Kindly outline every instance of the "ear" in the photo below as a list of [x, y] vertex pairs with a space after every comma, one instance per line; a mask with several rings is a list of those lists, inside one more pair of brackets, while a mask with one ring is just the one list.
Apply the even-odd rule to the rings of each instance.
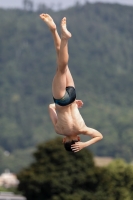
[[80, 141], [80, 137], [78, 136], [77, 135], [78, 141]]
[[66, 142], [66, 138], [63, 138], [62, 143], [65, 143]]

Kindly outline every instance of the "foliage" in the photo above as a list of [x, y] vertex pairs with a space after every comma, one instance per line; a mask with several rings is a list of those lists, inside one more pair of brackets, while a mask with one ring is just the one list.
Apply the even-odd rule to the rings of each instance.
[[107, 200], [107, 196], [109, 200], [120, 200], [122, 199], [131, 200], [133, 196], [132, 188], [133, 186], [132, 178], [133, 180], [133, 170], [132, 166], [128, 164], [121, 160], [117, 160], [113, 162], [107, 167], [99, 168], [94, 165], [93, 157], [91, 153], [86, 149], [85, 149], [78, 153], [69, 153], [65, 151], [61, 145], [61, 139], [57, 138], [57, 139], [49, 141], [50, 142], [40, 144], [34, 154], [35, 161], [28, 167], [22, 170], [18, 175], [20, 182], [18, 189], [20, 191], [26, 196], [28, 200], [43, 200], [44, 198], [48, 200], [71, 200], [75, 199], [82, 200]]
[[34, 154], [35, 162], [28, 168], [27, 168], [21, 172], [18, 176], [21, 182], [19, 186], [20, 191], [21, 190], [25, 192], [23, 193], [29, 198], [27, 199], [32, 199], [34, 196], [34, 199], [40, 199], [40, 200], [44, 198], [44, 194], [46, 199], [51, 199], [52, 196], [55, 196], [52, 198], [57, 198], [59, 194], [63, 197], [65, 194], [71, 194], [76, 192], [77, 187], [80, 188], [80, 184], [85, 181], [86, 177], [86, 174], [88, 170], [87, 165], [91, 170], [94, 166], [94, 164], [91, 153], [90, 153], [86, 150], [82, 151], [78, 154], [71, 153], [67, 153], [61, 144], [61, 139], [57, 138], [56, 140], [50, 141], [45, 144], [41, 144], [39, 145], [37, 150]]
[[[68, 22], [68, 28], [72, 33], [73, 36], [69, 43], [69, 47], [70, 61], [69, 65], [74, 78], [77, 92], [77, 98], [83, 100], [84, 106], [81, 112], [88, 126], [98, 129], [104, 136], [103, 141], [91, 147], [91, 149], [96, 155], [105, 156], [120, 157], [130, 161], [132, 160], [133, 144], [133, 139], [132, 135], [133, 129], [133, 114], [131, 108], [133, 104], [132, 86], [133, 82], [132, 76], [133, 68], [133, 26], [131, 26], [133, 15], [133, 7], [123, 6], [115, 4], [103, 4], [99, 3], [93, 4], [87, 2], [83, 5], [77, 4], [73, 7], [55, 12], [43, 6], [44, 11], [50, 14], [54, 19], [60, 31], [59, 24], [62, 17], [66, 15]], [[0, 84], [1, 88], [0, 93], [0, 103], [1, 107], [0, 112], [0, 146], [4, 149], [15, 155], [15, 151], [27, 149], [27, 151], [35, 146], [43, 140], [46, 141], [49, 139], [54, 138], [55, 134], [49, 119], [47, 107], [49, 103], [53, 101], [51, 91], [51, 84], [55, 71], [55, 65], [56, 61], [52, 38], [48, 28], [39, 18], [40, 8], [35, 12], [25, 7], [25, 10], [8, 10], [0, 9]], [[19, 167], [19, 163], [13, 162], [14, 170]]]
[[10, 153], [5, 151], [1, 148], [0, 149], [0, 171], [2, 174], [5, 170], [9, 170], [14, 173], [19, 171], [24, 167], [25, 167], [33, 161], [33, 157], [32, 159], [31, 155], [33, 151], [33, 149], [17, 150], [14, 152]]
[[[0, 187], [0, 192], [9, 192], [16, 193], [17, 195], [18, 191], [16, 190], [17, 189], [12, 187], [10, 188]], [[20, 194], [20, 193], [19, 192], [19, 194]]]

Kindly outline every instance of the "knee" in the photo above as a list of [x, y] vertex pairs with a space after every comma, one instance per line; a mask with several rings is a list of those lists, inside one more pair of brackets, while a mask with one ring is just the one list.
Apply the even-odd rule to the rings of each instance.
[[60, 51], [60, 45], [56, 45], [58, 46], [56, 47], [58, 54]]
[[60, 54], [59, 56], [59, 60], [58, 58], [59, 63], [59, 67], [62, 68], [66, 68], [67, 65], [68, 67], [69, 55], [64, 58], [60, 57]]
[[61, 67], [59, 66], [57, 70], [57, 72], [59, 72], [61, 74], [65, 74], [67, 71], [67, 67], [63, 68], [65, 67]]
[[57, 53], [57, 57], [59, 58], [60, 51], [60, 47], [58, 45], [56, 49]]
[[59, 64], [58, 68], [58, 72], [62, 73], [63, 74], [67, 72], [67, 67], [68, 65], [67, 64], [63, 65]]

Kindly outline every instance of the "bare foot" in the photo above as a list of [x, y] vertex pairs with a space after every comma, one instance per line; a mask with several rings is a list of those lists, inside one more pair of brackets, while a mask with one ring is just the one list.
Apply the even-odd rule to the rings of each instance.
[[61, 37], [64, 38], [68, 39], [69, 38], [72, 36], [70, 32], [67, 30], [66, 21], [66, 17], [64, 17], [61, 21]]
[[56, 25], [53, 20], [51, 16], [47, 14], [40, 14], [40, 18], [47, 24], [51, 31], [54, 30], [56, 30]]

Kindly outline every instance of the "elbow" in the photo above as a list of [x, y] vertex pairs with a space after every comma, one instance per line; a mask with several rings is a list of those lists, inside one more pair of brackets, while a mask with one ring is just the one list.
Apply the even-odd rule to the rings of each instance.
[[52, 104], [49, 104], [48, 108], [49, 112], [54, 109], [52, 109]]
[[103, 136], [100, 132], [99, 134], [99, 140], [102, 140], [103, 138]]
[[49, 104], [48, 109], [51, 110], [56, 110], [55, 105], [56, 104]]
[[48, 109], [49, 110], [51, 110], [51, 104], [49, 104]]
[[54, 107], [53, 104], [49, 104], [49, 108], [53, 108]]
[[51, 105], [53, 104], [49, 104], [48, 108], [51, 108]]

